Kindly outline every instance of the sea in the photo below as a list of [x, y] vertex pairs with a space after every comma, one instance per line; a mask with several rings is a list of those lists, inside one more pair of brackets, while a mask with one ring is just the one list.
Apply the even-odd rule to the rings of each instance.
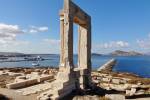
[[[150, 56], [108, 56], [96, 55], [92, 55], [92, 69], [95, 70], [102, 66], [104, 64], [108, 61], [113, 58], [117, 60], [117, 62], [113, 69], [113, 71], [120, 72], [126, 72], [136, 74], [142, 77], [146, 78], [150, 78]], [[39, 66], [45, 67], [50, 66], [54, 67], [58, 67], [59, 65], [59, 55], [52, 54], [49, 54], [45, 55], [39, 55], [39, 56], [47, 60], [42, 60], [38, 62], [41, 65]], [[8, 62], [4, 61], [0, 61], [0, 67], [7, 67], [11, 68], [16, 67], [35, 67], [32, 64], [37, 62], [33, 61], [12, 61]], [[74, 65], [77, 65], [77, 61], [78, 59], [77, 55], [74, 55]], [[11, 57], [11, 59], [24, 59], [24, 57]], [[34, 56], [38, 56], [38, 55], [34, 55]]]

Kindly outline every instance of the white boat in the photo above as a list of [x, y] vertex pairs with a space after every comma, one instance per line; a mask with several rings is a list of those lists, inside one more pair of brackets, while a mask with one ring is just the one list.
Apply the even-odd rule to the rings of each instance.
[[37, 62], [33, 62], [32, 65], [32, 66], [37, 67], [35, 66], [40, 66], [39, 61], [41, 60], [39, 58], [41, 57], [37, 57]]
[[33, 65], [31, 66], [40, 66], [40, 64], [35, 62], [31, 64]]

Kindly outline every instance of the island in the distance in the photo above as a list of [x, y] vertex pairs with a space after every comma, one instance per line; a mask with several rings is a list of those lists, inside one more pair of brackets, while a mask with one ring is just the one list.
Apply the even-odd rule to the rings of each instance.
[[148, 53], [142, 53], [134, 51], [126, 51], [120, 50], [116, 50], [110, 53], [104, 54], [95, 53], [92, 53], [92, 56], [106, 56], [104, 55], [109, 56], [136, 56], [149, 55]]
[[[144, 53], [140, 53], [135, 51], [129, 51], [117, 50], [115, 51], [114, 51], [110, 53], [106, 54], [92, 53], [92, 56], [101, 56], [105, 55], [112, 56], [138, 56], [145, 55], [149, 55], [149, 53], [145, 53], [144, 55]], [[0, 52], [0, 57], [28, 57], [38, 55], [54, 55], [52, 54], [27, 54], [23, 53], [11, 52]], [[56, 55], [58, 54], [53, 54]], [[75, 55], [77, 55], [76, 53]]]
[[134, 51], [125, 51], [117, 50], [113, 52], [108, 55], [117, 56], [140, 56], [145, 54]]

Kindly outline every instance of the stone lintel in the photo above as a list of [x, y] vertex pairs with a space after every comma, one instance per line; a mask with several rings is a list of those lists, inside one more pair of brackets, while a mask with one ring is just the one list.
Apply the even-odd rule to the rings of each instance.
[[59, 14], [61, 17], [64, 16], [65, 13], [69, 14], [69, 15], [74, 17], [73, 20], [75, 21], [73, 22], [82, 26], [86, 26], [91, 19], [91, 17], [84, 11], [78, 6], [75, 4], [70, 0], [64, 0], [66, 1], [64, 2], [69, 4], [65, 4], [63, 9], [61, 10], [60, 10]]

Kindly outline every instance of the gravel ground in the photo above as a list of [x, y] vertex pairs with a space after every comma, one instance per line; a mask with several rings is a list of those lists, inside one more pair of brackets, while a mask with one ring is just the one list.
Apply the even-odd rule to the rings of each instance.
[[3, 88], [0, 88], [0, 94], [7, 96], [9, 98], [11, 99], [9, 100], [36, 100], [36, 97], [40, 94], [35, 94], [27, 96], [24, 96], [14, 90], [7, 89]]
[[15, 78], [14, 76], [4, 75], [0, 75], [0, 87], [2, 88], [6, 88], [6, 84], [9, 83], [10, 83], [14, 82]]

